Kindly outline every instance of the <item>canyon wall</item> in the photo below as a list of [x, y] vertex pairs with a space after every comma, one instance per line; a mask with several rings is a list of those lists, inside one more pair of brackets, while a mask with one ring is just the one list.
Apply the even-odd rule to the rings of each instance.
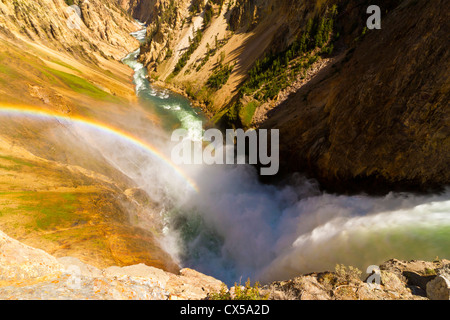
[[308, 169], [324, 183], [338, 188], [339, 184], [358, 183], [376, 186], [382, 184], [387, 188], [393, 188], [397, 185], [431, 187], [446, 185], [450, 182], [449, 161], [450, 157], [449, 56], [447, 36], [449, 13], [445, 8], [445, 1], [404, 1], [383, 17], [382, 29], [369, 32], [330, 66], [319, 74], [309, 83], [294, 93], [277, 108], [270, 111], [262, 128], [279, 128], [281, 132], [281, 158], [287, 171]]
[[[263, 0], [241, 1], [172, 1], [160, 0], [152, 11], [147, 42], [142, 47], [141, 60], [146, 64], [155, 83], [182, 90], [201, 107], [215, 125], [220, 127], [269, 128], [281, 130], [281, 160], [284, 173], [299, 171], [316, 178], [329, 190], [354, 191], [365, 189], [375, 192], [393, 189], [427, 189], [450, 184], [449, 155], [449, 96], [447, 23], [449, 16], [443, 1], [337, 1]], [[379, 5], [382, 11], [382, 30], [366, 28], [367, 6]], [[191, 10], [194, 3], [199, 10]]]
[[158, 0], [118, 0], [118, 4], [133, 17], [133, 18], [145, 23], [152, 21], [155, 14], [155, 10], [154, 9], [158, 2]]
[[[123, 114], [132, 114], [135, 120], [142, 115], [132, 82], [133, 70], [119, 61], [129, 53], [139, 48], [139, 42], [129, 34], [141, 28], [117, 3], [107, 0], [74, 1], [54, 0], [0, 0], [0, 193], [0, 230], [30, 245], [46, 251], [57, 257], [72, 255], [99, 268], [143, 263], [177, 273], [180, 268], [162, 248], [158, 238], [161, 234], [160, 208], [145, 196], [132, 180], [108, 162], [99, 150], [73, 130], [71, 119], [82, 117], [84, 122], [105, 123], [119, 128]], [[79, 5], [81, 18], [77, 20], [70, 20], [73, 14], [67, 4]], [[136, 127], [136, 121], [131, 126], [121, 129], [130, 132]], [[76, 21], [80, 28], [72, 27]]]
[[[139, 45], [137, 41], [129, 35], [129, 32], [135, 31], [139, 28], [127, 13], [116, 4], [105, 0], [86, 1], [42, 0], [32, 1], [18, 0], [14, 1], [0, 0], [0, 32], [12, 38], [19, 38], [28, 41], [41, 44], [77, 55], [83, 60], [94, 59], [93, 55], [97, 54], [107, 58], [120, 59]], [[68, 3], [76, 5], [80, 8], [80, 19], [73, 10], [68, 9]]]

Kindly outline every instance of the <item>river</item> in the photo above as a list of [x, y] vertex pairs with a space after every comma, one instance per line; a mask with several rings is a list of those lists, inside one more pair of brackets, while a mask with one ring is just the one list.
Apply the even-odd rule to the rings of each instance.
[[[163, 246], [177, 261], [181, 266], [195, 269], [220, 279], [231, 285], [247, 278], [264, 282], [287, 279], [303, 273], [333, 270], [336, 264], [352, 265], [361, 269], [364, 273], [369, 266], [376, 265], [393, 258], [409, 260], [414, 259], [432, 260], [437, 257], [450, 259], [450, 190], [439, 194], [419, 195], [396, 193], [376, 197], [364, 195], [348, 196], [322, 193], [317, 183], [295, 173], [285, 185], [278, 186], [264, 185], [259, 182], [256, 170], [249, 166], [202, 166], [194, 168], [183, 168], [197, 183], [198, 193], [170, 187], [164, 189], [162, 216], [165, 222], [165, 231], [161, 241]], [[138, 50], [129, 54], [123, 61], [134, 70], [134, 82], [137, 94], [142, 104], [156, 112], [163, 120], [166, 130], [180, 126], [189, 130], [194, 135], [201, 134], [201, 115], [193, 109], [189, 100], [168, 90], [152, 86], [146, 78], [147, 72], [143, 65], [137, 61], [139, 54]], [[140, 170], [145, 166], [149, 175], [161, 175], [165, 171], [142, 162]], [[133, 34], [140, 42], [145, 40], [145, 29]], [[147, 184], [145, 188], [149, 194], [155, 194], [155, 184]]]
[[[143, 64], [138, 61], [140, 50], [139, 48], [124, 58], [122, 61], [124, 63], [134, 70], [133, 82], [135, 86], [136, 94], [141, 101], [141, 104], [157, 113], [162, 120], [166, 129], [176, 127], [180, 125], [191, 132], [193, 136], [200, 137], [202, 129], [200, 123], [205, 120], [201, 113], [193, 109], [189, 100], [182, 96], [166, 89], [152, 86], [147, 78], [148, 73]], [[145, 41], [146, 30], [145, 28], [132, 34], [135, 38], [141, 42]], [[139, 22], [142, 27], [144, 25]]]

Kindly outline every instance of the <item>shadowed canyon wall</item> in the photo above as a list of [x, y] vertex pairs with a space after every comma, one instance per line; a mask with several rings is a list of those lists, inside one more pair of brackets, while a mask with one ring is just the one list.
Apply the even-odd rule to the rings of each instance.
[[[315, 1], [284, 0], [280, 1], [260, 0], [228, 2], [212, 1], [208, 2], [170, 1], [161, 0], [151, 4], [148, 42], [143, 45], [141, 59], [149, 68], [151, 77], [157, 82], [182, 90], [202, 108], [214, 124], [220, 127], [270, 128], [281, 130], [281, 160], [284, 173], [299, 171], [315, 177], [327, 188], [342, 191], [355, 191], [363, 189], [376, 192], [391, 189], [425, 189], [443, 186], [450, 182], [449, 157], [449, 57], [447, 35], [449, 14], [444, 1]], [[287, 67], [282, 66], [276, 76], [281, 78], [273, 82], [258, 79], [260, 86], [282, 87], [277, 94], [258, 95], [256, 87], [248, 94], [249, 81], [255, 76], [251, 72], [264, 57], [281, 57], [281, 62], [308, 28], [309, 21], [320, 21], [321, 17], [329, 17], [335, 7], [337, 13], [331, 21], [332, 29], [328, 42], [321, 48], [314, 45], [302, 54], [306, 58], [287, 56]], [[382, 11], [382, 30], [367, 30], [367, 7], [373, 4], [379, 5]], [[192, 11], [193, 3], [200, 9]], [[213, 11], [212, 18], [204, 19]], [[300, 72], [296, 74], [297, 61]], [[201, 30], [194, 38], [195, 30]]]

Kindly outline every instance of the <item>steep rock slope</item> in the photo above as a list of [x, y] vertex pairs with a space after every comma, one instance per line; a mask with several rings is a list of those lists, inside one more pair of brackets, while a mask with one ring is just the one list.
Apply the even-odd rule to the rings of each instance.
[[281, 129], [281, 159], [288, 170], [310, 170], [326, 184], [338, 188], [341, 183], [358, 182], [370, 184], [384, 182], [388, 188], [397, 185], [432, 187], [448, 184], [450, 180], [449, 161], [450, 157], [449, 58], [447, 33], [449, 14], [445, 7], [445, 1], [404, 1], [383, 18], [382, 30], [371, 31], [352, 49], [330, 69], [317, 76], [313, 81], [296, 92], [284, 103], [270, 113], [266, 122], [262, 127]]
[[65, 0], [41, 0], [35, 1], [19, 0], [13, 1], [1, 0], [0, 5], [0, 31], [7, 35], [24, 39], [28, 41], [37, 42], [62, 51], [63, 49], [78, 56], [83, 60], [96, 54], [105, 57], [111, 57], [115, 59], [119, 59], [138, 46], [138, 42], [129, 35], [129, 31], [135, 31], [138, 27], [130, 17], [114, 3], [100, 0], [92, 1], [69, 1], [80, 8], [81, 19], [69, 8]]
[[134, 18], [139, 20], [144, 23], [152, 21], [154, 13], [154, 7], [158, 0], [118, 0], [118, 5], [126, 11], [130, 13]]
[[[283, 173], [304, 172], [318, 179], [327, 189], [343, 191], [369, 190], [375, 192], [398, 188], [427, 189], [449, 184], [449, 93], [447, 36], [449, 15], [442, 1], [338, 1], [261, 0], [243, 1], [174, 1], [159, 0], [152, 11], [148, 42], [143, 45], [141, 60], [146, 64], [155, 83], [180, 89], [196, 102], [218, 127], [271, 128], [281, 130], [281, 157]], [[368, 30], [366, 25], [368, 5], [379, 5], [382, 11], [382, 30]]]
[[[0, 229], [28, 244], [44, 250], [58, 257], [72, 255], [99, 268], [143, 263], [177, 273], [179, 268], [169, 255], [162, 249], [158, 238], [161, 223], [157, 218], [158, 207], [148, 199], [145, 206], [134, 199], [141, 193], [131, 179], [109, 164], [99, 150], [91, 146], [71, 131], [71, 122], [36, 116], [36, 111], [68, 118], [81, 116], [90, 121], [107, 123], [116, 127], [124, 126], [118, 121], [125, 113], [148, 118], [153, 117], [139, 108], [131, 80], [133, 71], [118, 60], [140, 45], [129, 33], [141, 27], [114, 2], [100, 0], [82, 1], [67, 1], [79, 6], [81, 10], [80, 30], [71, 28], [67, 21], [71, 14], [65, 0], [14, 1], [0, 1], [0, 70]], [[16, 110], [16, 115], [4, 111], [5, 107]]]

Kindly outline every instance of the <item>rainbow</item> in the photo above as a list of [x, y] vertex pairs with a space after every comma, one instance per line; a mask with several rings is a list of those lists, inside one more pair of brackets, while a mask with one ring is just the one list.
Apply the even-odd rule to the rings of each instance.
[[175, 164], [163, 154], [151, 145], [134, 136], [127, 132], [115, 127], [76, 115], [68, 116], [45, 110], [39, 109], [34, 107], [21, 105], [15, 105], [0, 103], [0, 117], [2, 114], [12, 116], [20, 116], [36, 117], [51, 120], [53, 119], [69, 121], [73, 123], [81, 124], [100, 131], [105, 134], [107, 134], [127, 142], [143, 150], [166, 164], [170, 168], [192, 188], [195, 192], [199, 193], [199, 189], [194, 181], [189, 177]]

